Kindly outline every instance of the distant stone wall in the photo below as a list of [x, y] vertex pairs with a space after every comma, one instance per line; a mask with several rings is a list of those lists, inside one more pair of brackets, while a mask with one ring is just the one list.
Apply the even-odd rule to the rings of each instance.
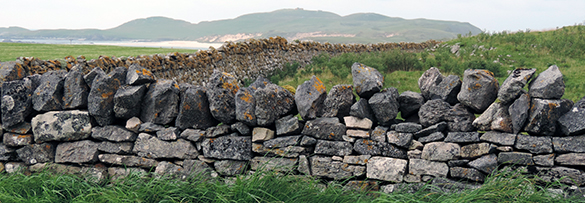
[[[383, 89], [383, 76], [375, 69], [356, 63], [352, 66], [353, 85], [336, 85], [328, 92], [317, 76], [297, 87], [295, 94], [261, 77], [248, 87], [240, 87], [235, 75], [215, 70], [204, 87], [167, 80], [157, 80], [153, 73], [142, 66], [118, 67], [106, 73], [99, 67], [84, 75], [82, 66], [75, 66], [68, 72], [62, 70], [46, 72], [42, 75], [26, 75], [23, 68], [13, 62], [5, 62], [1, 64], [3, 142], [0, 146], [0, 164], [8, 173], [20, 170], [35, 171], [47, 169], [63, 173], [88, 173], [98, 178], [124, 176], [129, 171], [151, 171], [183, 178], [190, 174], [203, 172], [211, 176], [229, 177], [262, 169], [310, 175], [329, 180], [351, 179], [347, 187], [366, 186], [390, 191], [401, 184], [428, 182], [466, 188], [478, 187], [490, 173], [499, 168], [508, 167], [537, 175], [545, 181], [554, 181], [581, 186], [585, 183], [585, 98], [576, 103], [561, 98], [564, 91], [562, 75], [555, 65], [532, 79], [536, 69], [516, 69], [500, 87], [490, 71], [482, 70], [466, 70], [462, 81], [456, 76], [443, 76], [435, 67], [426, 71], [419, 80], [420, 93], [409, 91], [400, 93], [394, 88]], [[469, 182], [460, 184], [454, 180], [464, 180]], [[395, 119], [399, 113], [404, 120]], [[523, 88], [530, 81], [527, 91]], [[361, 98], [356, 101], [355, 93]]]

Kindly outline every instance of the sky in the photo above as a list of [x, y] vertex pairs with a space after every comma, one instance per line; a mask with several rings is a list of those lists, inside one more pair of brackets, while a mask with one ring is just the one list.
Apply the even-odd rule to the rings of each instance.
[[585, 22], [585, 0], [579, 0], [208, 0], [204, 1], [194, 0], [77, 0], [0, 0], [0, 27], [18, 26], [29, 29], [83, 29], [88, 28], [109, 29], [135, 19], [156, 16], [161, 16], [188, 21], [194, 23], [224, 19], [231, 19], [246, 14], [260, 12], [269, 12], [280, 9], [293, 8], [302, 8], [306, 10], [319, 10], [332, 12], [343, 16], [355, 13], [376, 13], [388, 16], [409, 19], [424, 18], [429, 19], [468, 22], [485, 31], [492, 32], [527, 30], [546, 30]]

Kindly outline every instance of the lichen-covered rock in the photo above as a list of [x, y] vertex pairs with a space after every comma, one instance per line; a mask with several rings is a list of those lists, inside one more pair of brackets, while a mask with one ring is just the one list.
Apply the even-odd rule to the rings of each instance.
[[468, 106], [476, 112], [481, 113], [488, 108], [491, 103], [497, 98], [498, 88], [498, 82], [493, 73], [487, 70], [475, 70], [469, 69], [464, 71], [464, 76], [463, 81], [460, 93], [457, 95], [457, 99], [464, 105]]
[[450, 169], [450, 173], [451, 177], [467, 179], [468, 180], [479, 182], [483, 182], [485, 180], [486, 176], [486, 175], [477, 170], [473, 168], [453, 167], [451, 168]]
[[422, 143], [426, 143], [439, 141], [443, 141], [445, 137], [444, 133], [440, 132], [436, 132], [429, 135], [422, 137], [420, 137], [416, 140]]
[[452, 107], [448, 114], [443, 118], [447, 122], [449, 131], [464, 132], [475, 130], [472, 124], [476, 118], [474, 114], [465, 106], [461, 104], [456, 104], [456, 105]]
[[269, 148], [278, 148], [292, 146], [296, 146], [300, 141], [302, 136], [300, 135], [297, 135], [293, 136], [289, 136], [279, 137], [272, 139], [268, 140], [263, 143], [264, 147]]
[[156, 136], [161, 140], [168, 141], [172, 141], [177, 140], [180, 136], [180, 129], [179, 129], [175, 127], [168, 127], [163, 130], [159, 131], [156, 132]]
[[489, 154], [483, 156], [468, 163], [468, 165], [476, 169], [485, 173], [490, 174], [496, 169], [497, 169], [498, 164], [497, 160], [497, 156], [494, 154]]
[[422, 130], [422, 126], [420, 124], [408, 122], [406, 122], [397, 124], [396, 125], [394, 130], [401, 133], [415, 133], [421, 130]]
[[461, 149], [459, 145], [454, 143], [437, 142], [433, 142], [425, 145], [422, 152], [421, 158], [424, 159], [432, 161], [448, 161], [456, 158], [460, 156], [460, 153]]
[[508, 111], [509, 114], [512, 122], [513, 133], [518, 134], [524, 127], [526, 123], [529, 114], [529, 110], [531, 106], [531, 100], [529, 95], [525, 93], [523, 94], [522, 94], [509, 106]]
[[253, 129], [252, 136], [252, 142], [263, 141], [269, 140], [273, 138], [275, 133], [274, 131], [267, 128], [259, 127], [257, 127]]
[[[96, 121], [98, 125], [103, 126], [108, 125], [113, 123], [115, 115], [114, 112], [114, 97], [119, 87], [123, 85], [125, 81], [125, 67], [120, 67], [113, 71], [107, 75], [99, 75], [93, 79], [93, 81], [88, 97], [88, 109], [89, 113]], [[121, 77], [122, 73], [124, 78]]]
[[207, 97], [206, 91], [203, 87], [197, 86], [192, 86], [181, 92], [180, 97], [179, 112], [175, 122], [175, 126], [181, 129], [192, 128], [200, 129], [204, 129], [215, 126], [219, 123], [212, 115], [209, 108], [209, 101]]
[[337, 140], [343, 140], [342, 136], [346, 134], [346, 126], [339, 122], [339, 118], [320, 118], [308, 121], [305, 125], [305, 127], [302, 131], [302, 135], [309, 135], [313, 137], [318, 139]]
[[447, 102], [451, 105], [454, 105], [458, 103], [457, 96], [461, 89], [461, 85], [462, 83], [459, 77], [459, 76], [454, 75], [450, 75], [448, 76], [443, 78], [440, 82], [440, 83], [431, 87], [429, 95], [429, 100], [434, 99], [440, 99]]
[[324, 102], [327, 96], [327, 92], [325, 87], [319, 78], [313, 76], [310, 81], [306, 81], [297, 87], [296, 92], [294, 96], [296, 105], [298, 110], [301, 117], [305, 120], [315, 119], [318, 115], [319, 112], [323, 111], [324, 106]]
[[388, 128], [386, 127], [380, 126], [376, 126], [370, 133], [370, 139], [374, 140], [375, 141], [382, 142], [386, 142], [386, 133], [388, 130]]
[[140, 116], [141, 110], [141, 106], [142, 100], [145, 94], [147, 89], [145, 85], [139, 85], [137, 86], [123, 86], [118, 89], [115, 94], [113, 99], [114, 105], [113, 110], [116, 118], [120, 118], [127, 119]]
[[532, 77], [536, 71], [536, 69], [526, 69], [520, 68], [514, 70], [502, 84], [498, 92], [498, 98], [503, 104], [507, 104], [511, 103], [516, 99], [524, 92], [523, 88], [528, 82]]
[[555, 154], [546, 154], [544, 155], [537, 155], [533, 156], [533, 161], [535, 165], [541, 166], [545, 166], [550, 167], [554, 166], [554, 164]]
[[585, 96], [581, 100], [574, 104], [572, 108], [565, 114], [560, 117], [558, 121], [560, 128], [565, 135], [576, 135], [585, 134], [585, 118], [585, 103]]
[[97, 161], [99, 153], [98, 150], [99, 143], [94, 142], [89, 140], [81, 140], [83, 141], [69, 142], [64, 142], [57, 145], [55, 155], [55, 163], [92, 163]]
[[[572, 152], [576, 152], [581, 153], [585, 152], [585, 140], [585, 135], [580, 135], [580, 136], [558, 137], [552, 137], [552, 142], [554, 149], [555, 152], [559, 153]], [[6, 133], [5, 136], [6, 138]]]
[[533, 136], [529, 135], [519, 134], [516, 139], [515, 148], [520, 149], [527, 150], [535, 154], [552, 153], [553, 151], [552, 145], [552, 141], [550, 136]]
[[375, 157], [370, 158], [366, 166], [367, 170], [367, 179], [375, 179], [394, 182], [402, 182], [403, 177], [406, 173], [406, 170], [408, 161], [407, 160], [385, 157]]
[[559, 100], [549, 100], [545, 99], [533, 98], [531, 102], [531, 109], [530, 107], [527, 123], [524, 129], [527, 132], [538, 135], [545, 135], [549, 136], [554, 135], [558, 128], [557, 120], [563, 115], [569, 111], [573, 105], [572, 101], [567, 99]]
[[95, 127], [91, 130], [92, 132], [91, 136], [96, 139], [99, 140], [104, 140], [116, 142], [133, 142], [137, 139], [137, 134], [126, 129], [124, 127], [112, 125], [107, 125], [109, 126], [99, 127]]
[[80, 66], [75, 66], [78, 68], [72, 68], [67, 74], [63, 83], [63, 109], [72, 109], [83, 108], [87, 107], [87, 98], [90, 90], [89, 86], [85, 82], [83, 73]]
[[250, 127], [249, 127], [245, 124], [242, 122], [236, 122], [230, 126], [231, 131], [236, 132], [237, 132], [241, 135], [246, 136], [250, 136], [251, 134], [251, 132]]
[[437, 132], [443, 132], [446, 128], [447, 130], [448, 124], [445, 122], [441, 122], [427, 127], [415, 133], [414, 132], [414, 137], [417, 138], [427, 136]]
[[25, 162], [25, 164], [30, 165], [40, 163], [50, 162], [54, 161], [55, 155], [54, 145], [46, 143], [42, 143], [40, 144], [34, 144], [25, 146], [17, 150], [16, 151], [17, 154], [19, 159]]
[[388, 125], [392, 124], [398, 113], [399, 109], [399, 104], [397, 101], [398, 96], [399, 96], [397, 88], [388, 88], [375, 94], [367, 101], [372, 110], [375, 116], [377, 121], [382, 125]]
[[333, 161], [331, 157], [317, 155], [309, 158], [310, 164], [311, 174], [314, 176], [325, 177], [340, 180], [364, 175], [366, 171], [366, 166], [346, 164], [340, 161]]
[[316, 154], [320, 154], [334, 156], [344, 156], [349, 155], [352, 153], [353, 147], [350, 142], [340, 141], [336, 141], [318, 140], [315, 149], [314, 153]]
[[397, 100], [399, 104], [399, 108], [402, 117], [409, 117], [412, 115], [417, 115], [420, 108], [425, 102], [425, 100], [421, 93], [414, 92], [410, 91], [404, 91], [404, 92], [400, 94]]
[[236, 119], [235, 102], [235, 95], [238, 91], [240, 87], [239, 87], [237, 79], [233, 75], [215, 70], [214, 71], [207, 84], [207, 95], [211, 112], [214, 118], [223, 123], [228, 124], [234, 123]]
[[528, 165], [533, 165], [532, 154], [528, 153], [520, 152], [500, 152], [498, 155], [498, 163], [503, 164]]
[[251, 169], [256, 171], [260, 170], [265, 171], [288, 172], [290, 172], [294, 170], [297, 163], [298, 159], [283, 158], [267, 157], [254, 157], [250, 162]]
[[363, 98], [359, 98], [361, 99], [359, 100], [351, 106], [350, 111], [350, 115], [355, 117], [362, 118], [367, 118], [376, 123], [377, 122], [375, 118], [374, 114], [371, 108], [368, 103], [368, 100]]
[[27, 116], [29, 116], [33, 109], [32, 106], [32, 100], [31, 96], [34, 90], [30, 79], [26, 78], [21, 80], [16, 80], [2, 83], [2, 89], [1, 87], [2, 96], [1, 107], [2, 121], [2, 125], [7, 127], [12, 126], [24, 122]]
[[91, 89], [92, 84], [93, 86], [93, 81], [98, 77], [105, 77], [107, 74], [99, 67], [94, 67], [90, 72], [85, 75], [84, 74], [84, 79], [86, 83], [89, 87]]
[[445, 137], [445, 142], [464, 143], [471, 143], [478, 142], [480, 141], [478, 132], [449, 132], [447, 135], [446, 139]]
[[65, 75], [68, 73], [64, 70], [59, 70], [57, 71], [49, 71], [43, 74], [39, 85], [34, 91], [32, 95], [32, 100], [33, 108], [37, 111], [43, 112], [46, 111], [61, 110], [62, 108], [63, 91]]
[[178, 116], [179, 109], [178, 109], [180, 100], [179, 95], [180, 91], [179, 87], [175, 81], [169, 80], [160, 80], [155, 83], [150, 84], [149, 88], [147, 92], [143, 98], [142, 109], [140, 119], [144, 122], [150, 122], [163, 125], [171, 123]]
[[146, 133], [140, 133], [136, 141], [133, 149], [133, 153], [135, 153], [139, 156], [147, 158], [169, 158], [188, 159], [192, 159], [196, 158], [199, 154], [195, 147], [191, 142], [181, 139], [174, 141], [163, 141], [153, 136]]
[[276, 134], [280, 136], [285, 135], [290, 135], [297, 134], [301, 133], [303, 125], [299, 122], [298, 118], [292, 115], [288, 115], [288, 116], [283, 117], [275, 121], [276, 133]]
[[92, 129], [90, 117], [87, 111], [72, 110], [70, 111], [53, 111], [37, 115], [31, 121], [35, 142], [40, 143], [50, 141], [70, 141], [84, 139], [89, 137]]
[[27, 76], [27, 71], [23, 68], [22, 64], [17, 63], [14, 61], [9, 61], [7, 62], [0, 62], [0, 82], [5, 83], [3, 82], [8, 82], [16, 80], [20, 80]]
[[386, 142], [380, 142], [372, 140], [366, 139], [357, 139], [354, 144], [354, 149], [358, 154], [367, 155], [378, 156], [382, 156], [398, 158], [407, 158], [407, 153], [405, 149], [402, 149], [395, 146]]
[[353, 85], [359, 97], [368, 99], [369, 98], [381, 90], [383, 86], [384, 78], [376, 69], [367, 66], [356, 62], [352, 65], [351, 69], [352, 71]]
[[494, 131], [491, 131], [484, 133], [480, 138], [481, 141], [485, 141], [493, 143], [499, 145], [510, 146], [514, 145], [514, 144], [516, 140], [516, 134], [505, 133]]
[[490, 153], [495, 152], [495, 146], [492, 145], [488, 143], [473, 143], [475, 144], [471, 144], [463, 146], [461, 148], [460, 154], [461, 158], [476, 158]]
[[240, 121], [248, 125], [253, 126], [257, 126], [256, 109], [255, 111], [256, 105], [256, 100], [254, 97], [254, 93], [256, 89], [250, 87], [245, 88], [240, 88], [235, 95], [235, 102], [236, 120]]
[[336, 85], [331, 88], [324, 102], [324, 108], [322, 109], [323, 113], [322, 112], [322, 117], [337, 117], [341, 119], [346, 116], [349, 116], [351, 107], [356, 101], [353, 92], [353, 87], [350, 85]]
[[431, 100], [431, 89], [434, 89], [433, 88], [441, 83], [444, 77], [437, 68], [433, 67], [432, 67], [424, 73], [423, 74], [419, 79], [418, 81], [418, 85], [422, 95], [426, 100]]
[[409, 174], [415, 175], [416, 176], [429, 175], [435, 177], [446, 177], [448, 173], [449, 169], [449, 168], [446, 163], [442, 162], [438, 162], [430, 161], [423, 159], [410, 159], [409, 161], [408, 168]]
[[29, 134], [22, 135], [20, 134], [8, 133], [4, 133], [3, 136], [3, 143], [4, 145], [12, 147], [25, 146], [33, 143], [33, 135]]
[[366, 118], [360, 118], [352, 116], [345, 116], [347, 117], [343, 117], [344, 121], [345, 124], [347, 128], [356, 128], [360, 129], [369, 130], [372, 126], [373, 125], [372, 121]]
[[156, 124], [149, 122], [144, 123], [140, 124], [140, 129], [139, 127], [138, 132], [155, 133], [158, 131], [163, 130], [164, 130], [164, 126]]
[[217, 172], [222, 175], [227, 176], [233, 176], [238, 175], [243, 173], [246, 169], [247, 162], [246, 161], [228, 160], [220, 160], [222, 161], [218, 161], [214, 162], [214, 166]]
[[149, 169], [158, 165], [158, 163], [156, 160], [152, 159], [145, 158], [137, 156], [129, 155], [107, 154], [101, 154], [97, 156], [99, 157], [100, 162], [106, 163], [123, 166], [130, 167], [138, 167], [145, 168]]
[[180, 135], [181, 138], [194, 142], [197, 142], [201, 140], [205, 135], [205, 131], [196, 129], [185, 129]]
[[563, 154], [559, 155], [555, 158], [555, 162], [561, 165], [578, 166], [584, 166], [585, 164], [585, 153], [566, 153], [568, 154]]
[[230, 133], [230, 129], [231, 130], [229, 125], [225, 125], [224, 124], [220, 125], [208, 128], [205, 133], [205, 136], [208, 137], [212, 138], [213, 137], [217, 137], [222, 135], [226, 135]]
[[441, 100], [430, 100], [428, 101], [422, 105], [418, 113], [420, 121], [420, 122], [423, 126], [424, 127], [428, 127], [430, 126], [438, 123], [445, 120], [445, 117], [449, 114], [451, 110], [451, 106], [446, 102]]
[[491, 104], [489, 108], [479, 117], [473, 121], [473, 126], [478, 128], [478, 129], [486, 131], [495, 130], [512, 133], [513, 131], [512, 119], [508, 111], [510, 106], [499, 102], [496, 102]]
[[250, 160], [252, 157], [252, 142], [251, 137], [235, 136], [223, 136], [216, 138], [210, 138], [203, 140], [202, 144], [203, 151], [203, 155], [207, 158], [225, 159], [240, 160]]
[[371, 155], [347, 155], [349, 156], [344, 156], [343, 161], [343, 163], [361, 165], [366, 165], [371, 157]]
[[[255, 111], [255, 115], [257, 120], [257, 124], [261, 126], [269, 126], [273, 124], [276, 120], [285, 115], [289, 113], [293, 108], [295, 104], [295, 99], [292, 94], [287, 90], [277, 85], [271, 83], [267, 84], [265, 88], [258, 88], [254, 93], [254, 97], [256, 101]], [[299, 95], [298, 90], [296, 95], [294, 96]]]
[[1, 143], [0, 144], [0, 161], [8, 161], [13, 159], [14, 157], [14, 153], [15, 149], [7, 146]]
[[540, 73], [535, 79], [530, 82], [529, 87], [529, 93], [532, 98], [553, 99], [560, 99], [563, 95], [565, 90], [565, 86], [562, 74], [557, 66], [553, 65], [546, 70]]
[[565, 167], [536, 167], [538, 176], [547, 182], [553, 182], [557, 181], [566, 184], [571, 184], [581, 185], [585, 184], [585, 174], [583, 171], [576, 169]]
[[410, 145], [412, 140], [413, 140], [413, 134], [411, 133], [405, 133], [394, 131], [391, 131], [387, 132], [387, 142], [391, 144], [393, 144], [400, 147], [406, 148]]
[[99, 144], [98, 149], [99, 151], [108, 153], [117, 154], [130, 154], [135, 143], [131, 142], [115, 142], [103, 141]]
[[156, 81], [156, 79], [154, 75], [147, 69], [137, 64], [133, 64], [128, 67], [128, 71], [126, 75], [126, 84], [133, 85], [140, 85], [148, 83], [152, 83]]

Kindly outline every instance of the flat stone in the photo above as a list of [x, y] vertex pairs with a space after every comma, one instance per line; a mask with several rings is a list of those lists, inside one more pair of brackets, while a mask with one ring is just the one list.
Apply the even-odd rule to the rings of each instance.
[[368, 179], [374, 179], [386, 181], [397, 182], [402, 182], [403, 177], [406, 173], [406, 170], [408, 162], [407, 160], [393, 158], [383, 157], [373, 156], [375, 157], [371, 157], [367, 164], [366, 169], [367, 170], [366, 174]]
[[533, 156], [533, 160], [535, 165], [542, 166], [546, 166], [550, 167], [554, 166], [555, 154], [547, 154], [543, 155], [537, 155]]
[[317, 154], [329, 155], [334, 156], [344, 156], [349, 155], [352, 153], [353, 147], [349, 142], [341, 141], [336, 141], [318, 140], [315, 149], [314, 153]]
[[356, 102], [355, 97], [353, 93], [353, 86], [349, 85], [334, 85], [331, 89], [327, 95], [327, 97], [324, 102], [324, 107], [322, 117], [334, 117], [343, 118], [350, 115], [350, 110], [352, 105]]
[[156, 78], [148, 69], [137, 64], [133, 64], [128, 67], [128, 71], [126, 77], [126, 83], [130, 85], [138, 85], [156, 82]]
[[451, 168], [450, 169], [450, 173], [451, 177], [467, 179], [468, 180], [479, 182], [483, 182], [484, 181], [486, 177], [484, 174], [477, 170], [473, 168], [453, 167]]
[[506, 104], [511, 103], [520, 96], [523, 92], [524, 87], [532, 77], [536, 71], [536, 69], [529, 69], [519, 68], [514, 70], [502, 84], [498, 92], [498, 98], [501, 102]]
[[250, 165], [252, 170], [259, 171], [257, 170], [264, 171], [289, 172], [293, 171], [296, 167], [296, 165], [298, 161], [298, 159], [283, 158], [267, 157], [254, 157], [254, 158], [250, 160]]
[[489, 142], [499, 145], [510, 146], [513, 146], [516, 140], [516, 134], [498, 132], [496, 131], [488, 131], [481, 136], [479, 140]]
[[449, 171], [449, 168], [446, 163], [442, 162], [435, 162], [422, 159], [410, 159], [409, 162], [408, 166], [408, 170], [409, 174], [416, 175], [416, 176], [429, 175], [435, 177], [446, 177]]
[[461, 85], [462, 83], [459, 77], [459, 76], [454, 75], [450, 75], [448, 76], [443, 78], [439, 84], [432, 86], [430, 90], [429, 99], [440, 99], [447, 102], [452, 105], [454, 105], [460, 101], [457, 100], [457, 96], [461, 89]]
[[418, 141], [422, 143], [426, 143], [439, 141], [443, 141], [445, 137], [445, 135], [441, 132], [436, 132], [429, 135], [422, 137], [418, 138]]
[[229, 125], [219, 125], [213, 127], [207, 128], [205, 135], [207, 137], [211, 138], [220, 136], [229, 134], [231, 129]]
[[498, 91], [498, 82], [493, 73], [487, 70], [482, 70], [466, 69], [464, 75], [461, 90], [457, 96], [457, 98], [462, 104], [471, 108], [476, 112], [481, 113], [488, 108], [490, 104], [496, 100]]
[[461, 158], [474, 158], [482, 156], [490, 153], [495, 152], [495, 147], [492, 145], [488, 143], [476, 143], [467, 145], [461, 147], [461, 151], [460, 152]]
[[404, 123], [400, 123], [395, 126], [395, 131], [401, 133], [415, 133], [421, 130], [422, 130], [422, 125], [415, 123], [406, 122]]
[[275, 121], [276, 133], [279, 136], [286, 135], [290, 135], [297, 134], [301, 133], [303, 125], [299, 122], [298, 118], [292, 115], [288, 115]]
[[527, 123], [524, 129], [527, 132], [538, 135], [544, 135], [551, 136], [555, 134], [558, 127], [557, 121], [561, 116], [570, 111], [573, 101], [565, 99], [561, 100], [549, 100], [543, 99], [533, 98], [531, 102], [531, 109], [530, 107]]
[[156, 136], [161, 140], [168, 141], [172, 141], [177, 140], [180, 136], [181, 131], [178, 128], [174, 127], [168, 127], [163, 130], [159, 131], [156, 132]]
[[201, 145], [203, 150], [203, 155], [207, 158], [227, 159], [240, 160], [250, 160], [252, 157], [252, 142], [251, 137], [235, 136], [223, 136], [216, 138], [210, 138], [204, 139]]
[[375, 93], [368, 101], [368, 103], [373, 112], [375, 116], [377, 121], [382, 125], [389, 125], [393, 122], [397, 115], [399, 111], [399, 105], [397, 101], [398, 95], [399, 97], [398, 90], [392, 87], [383, 90], [382, 92]]
[[164, 126], [150, 122], [146, 122], [141, 124], [139, 130], [137, 131], [141, 132], [152, 133], [157, 133], [155, 132], [163, 130], [165, 129]]
[[559, 69], [556, 65], [552, 65], [546, 70], [540, 73], [535, 79], [530, 82], [529, 87], [529, 93], [533, 98], [554, 99], [560, 99], [563, 95], [565, 90], [565, 86], [562, 74]]
[[133, 152], [139, 156], [147, 158], [170, 158], [187, 159], [191, 159], [196, 158], [199, 154], [195, 147], [191, 142], [181, 139], [174, 141], [164, 141], [157, 138], [149, 134], [145, 133], [140, 133], [134, 145]]
[[527, 150], [534, 154], [538, 154], [551, 153], [553, 152], [552, 140], [551, 137], [547, 136], [533, 136], [529, 135], [519, 134], [517, 137], [516, 142], [514, 146], [515, 148], [520, 149]]
[[354, 150], [359, 154], [365, 155], [380, 156], [384, 156], [398, 158], [407, 158], [407, 154], [406, 150], [397, 147], [393, 145], [386, 142], [379, 142], [367, 139], [357, 139], [354, 144]]
[[413, 137], [412, 133], [402, 133], [395, 131], [390, 131], [388, 132], [387, 133], [387, 142], [391, 144], [393, 144], [400, 147], [407, 148], [410, 144], [413, 139]]
[[372, 128], [373, 123], [370, 119], [366, 118], [360, 118], [352, 116], [345, 116], [347, 117], [343, 117], [345, 124], [347, 128], [355, 128], [368, 130]]
[[573, 184], [581, 185], [585, 184], [585, 174], [581, 170], [570, 168], [557, 166], [552, 168], [546, 167], [536, 167], [538, 172], [537, 174], [540, 178], [546, 182], [554, 182], [558, 181], [558, 182], [570, 185], [575, 185]]
[[97, 156], [99, 157], [100, 162], [130, 167], [134, 167], [149, 168], [155, 167], [159, 164], [156, 160], [130, 155], [107, 154], [101, 154]]
[[94, 138], [98, 140], [104, 140], [116, 142], [132, 142], [136, 140], [137, 136], [137, 134], [126, 129], [126, 128], [119, 126], [111, 125], [107, 125], [109, 126], [100, 127], [96, 127], [92, 128], [92, 135], [91, 133], [92, 138]]
[[298, 110], [301, 117], [305, 120], [315, 119], [324, 106], [323, 104], [327, 96], [327, 92], [325, 87], [319, 78], [313, 76], [310, 80], [305, 82], [297, 87], [296, 92], [294, 96], [296, 105]]
[[529, 95], [525, 93], [526, 94], [521, 94], [519, 98], [514, 101], [508, 108], [508, 111], [512, 122], [513, 130], [514, 134], [518, 134], [524, 127], [526, 123], [529, 114], [529, 110], [531, 106], [531, 100]]
[[469, 143], [478, 142], [480, 141], [478, 132], [449, 132], [446, 138], [445, 137], [445, 142], [464, 143]]
[[470, 161], [471, 160], [461, 159], [459, 160], [449, 160], [447, 163], [448, 166], [451, 167], [464, 167], [468, 166], [468, 164]]
[[253, 134], [252, 133], [250, 129], [247, 125], [242, 122], [237, 122], [233, 124], [230, 127], [233, 132], [237, 132], [241, 135], [245, 136], [249, 136]]
[[12, 147], [25, 146], [33, 143], [33, 135], [31, 134], [25, 134], [25, 135], [10, 133], [4, 133], [3, 138], [3, 144], [7, 146]]
[[349, 129], [346, 131], [346, 135], [351, 137], [362, 138], [370, 138], [370, 134], [369, 131], [363, 130], [357, 130]]
[[237, 79], [233, 75], [215, 70], [214, 71], [207, 84], [207, 89], [206, 93], [209, 100], [209, 106], [212, 114], [214, 118], [221, 122], [225, 124], [230, 124], [236, 121], [235, 101], [235, 95], [238, 91], [240, 87], [239, 87]]
[[253, 129], [252, 136], [252, 142], [265, 141], [274, 138], [274, 136], [275, 132], [267, 128], [257, 127]]
[[367, 118], [371, 120], [373, 122], [377, 122], [377, 121], [373, 112], [369, 104], [368, 105], [368, 100], [364, 98], [360, 98], [357, 102], [352, 105], [350, 109], [350, 115], [355, 117], [362, 118]]
[[359, 165], [366, 165], [371, 157], [371, 155], [347, 155], [343, 157], [343, 163]]
[[301, 139], [300, 143], [298, 144], [301, 146], [313, 146], [317, 143], [317, 139], [313, 138], [309, 136], [303, 136]]
[[460, 153], [461, 149], [459, 145], [454, 143], [437, 142], [433, 142], [425, 145], [422, 152], [421, 158], [424, 159], [432, 161], [448, 161], [456, 158], [460, 156]]
[[302, 135], [309, 135], [313, 137], [318, 139], [337, 140], [342, 140], [342, 136], [345, 135], [346, 130], [346, 126], [339, 122], [338, 118], [318, 118], [318, 119], [306, 121], [305, 127], [302, 131]]
[[369, 98], [381, 90], [383, 86], [384, 78], [376, 69], [372, 68], [360, 63], [355, 62], [351, 67], [353, 80], [353, 85], [359, 97], [365, 98]]
[[468, 165], [480, 171], [485, 173], [490, 174], [495, 170], [497, 169], [498, 163], [498, 157], [494, 154], [489, 154], [483, 156], [468, 163]]
[[27, 134], [31, 133], [32, 126], [31, 123], [27, 122], [23, 122], [12, 126], [2, 126], [2, 128], [0, 128], [0, 130], [3, 129], [4, 131], [5, 132], [10, 133], [23, 134]]
[[72, 110], [70, 111], [55, 111], [39, 114], [33, 118], [31, 122], [34, 136], [34, 140], [38, 143], [50, 141], [69, 141], [85, 139], [89, 137], [91, 132], [92, 127], [89, 115], [87, 111]]
[[25, 146], [15, 151], [18, 155], [18, 158], [24, 162], [25, 164], [30, 165], [39, 163], [52, 162], [55, 160], [55, 153], [53, 144], [46, 143], [43, 143], [39, 144], [33, 144]]
[[424, 73], [423, 74], [418, 80], [418, 85], [423, 97], [427, 100], [431, 100], [431, 90], [435, 88], [434, 87], [439, 85], [442, 81], [444, 77], [436, 67], [432, 67]]
[[310, 162], [311, 174], [314, 176], [331, 178], [337, 180], [341, 180], [353, 177], [358, 177], [364, 175], [366, 171], [366, 166], [348, 164], [338, 161], [333, 161], [331, 157], [316, 155], [309, 158]]
[[555, 158], [555, 162], [561, 165], [581, 166], [585, 165], [585, 153], [569, 153], [567, 154], [563, 154], [559, 155]]
[[534, 165], [532, 158], [532, 154], [528, 153], [520, 152], [500, 152], [498, 155], [498, 163], [501, 164], [506, 164], [525, 165]]
[[302, 136], [301, 135], [298, 135], [294, 136], [289, 136], [279, 137], [272, 139], [267, 140], [263, 143], [264, 147], [269, 148], [278, 148], [292, 146], [296, 146], [300, 141]]
[[254, 93], [254, 97], [256, 101], [255, 112], [256, 119], [259, 126], [268, 126], [273, 125], [273, 123], [281, 117], [290, 113], [294, 109], [295, 105], [295, 98], [292, 93], [287, 90], [286, 89], [275, 84], [270, 83], [264, 88], [258, 88]]
[[386, 133], [388, 130], [388, 128], [386, 127], [380, 126], [376, 126], [370, 133], [370, 139], [374, 140], [375, 141], [382, 142], [386, 142]]
[[400, 94], [397, 100], [399, 104], [400, 108], [399, 109], [403, 118], [408, 117], [412, 115], [417, 115], [420, 108], [425, 102], [424, 98], [421, 93], [414, 92], [410, 91], [404, 91], [404, 92]]
[[222, 161], [218, 161], [214, 162], [214, 166], [216, 170], [220, 175], [229, 176], [233, 176], [241, 174], [246, 170], [247, 161], [226, 160], [220, 160]]
[[[160, 80], [155, 83], [151, 84], [143, 98], [143, 100], [140, 118], [143, 122], [151, 122], [157, 124], [165, 125], [170, 123], [175, 120], [179, 113], [180, 91], [178, 84], [174, 81], [170, 80]], [[209, 99], [209, 92], [208, 97]]]
[[83, 140], [81, 141], [60, 143], [56, 148], [55, 157], [55, 163], [92, 163], [98, 161], [98, 153], [99, 155], [98, 149], [99, 143], [94, 142], [89, 140]]
[[205, 131], [196, 129], [185, 129], [180, 135], [181, 138], [194, 142], [197, 142], [201, 140], [205, 135]]
[[421, 106], [421, 107], [418, 113], [419, 118], [420, 122], [423, 126], [424, 127], [428, 127], [436, 124], [442, 121], [444, 121], [446, 116], [448, 116], [451, 109], [451, 106], [447, 102], [440, 100], [430, 100]]
[[576, 152], [581, 153], [585, 152], [585, 135], [580, 135], [580, 136], [558, 137], [552, 137], [552, 142], [554, 149], [555, 152], [559, 153], [572, 152]]
[[441, 122], [427, 127], [415, 133], [414, 132], [414, 137], [417, 138], [418, 138], [430, 135], [437, 132], [443, 132], [446, 128], [447, 130], [448, 124], [445, 122]]
[[585, 117], [585, 96], [581, 100], [574, 104], [572, 108], [565, 114], [561, 116], [558, 120], [559, 126], [562, 132], [566, 135], [576, 135], [585, 134], [585, 119], [581, 119]]
[[135, 143], [131, 142], [114, 142], [102, 141], [98, 146], [98, 150], [103, 152], [115, 154], [130, 154]]

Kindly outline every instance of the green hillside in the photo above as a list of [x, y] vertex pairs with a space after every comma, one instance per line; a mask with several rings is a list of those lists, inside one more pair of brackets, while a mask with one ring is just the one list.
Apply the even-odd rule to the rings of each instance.
[[241, 37], [219, 38], [231, 35], [252, 35], [259, 38], [281, 36], [291, 40], [311, 40], [324, 42], [347, 43], [364, 43], [397, 42], [405, 41], [410, 42], [420, 42], [432, 39], [439, 40], [455, 38], [459, 34], [478, 34], [482, 30], [470, 24], [459, 22], [422, 19], [416, 19], [410, 20], [382, 15], [374, 13], [359, 13], [343, 16], [334, 13], [323, 11], [314, 11], [298, 9], [283, 9], [271, 12], [247, 14], [233, 19], [200, 22], [196, 24], [185, 21], [162, 17], [152, 17], [130, 21], [114, 28], [104, 30], [92, 29], [70, 30], [65, 29], [47, 30], [39, 30], [33, 31], [18, 27], [0, 28], [0, 38], [7, 39], [40, 38], [83, 38], [87, 40], [148, 40], [152, 41], [171, 40], [192, 40], [212, 42], [220, 42], [224, 39], [239, 40], [246, 39]]

